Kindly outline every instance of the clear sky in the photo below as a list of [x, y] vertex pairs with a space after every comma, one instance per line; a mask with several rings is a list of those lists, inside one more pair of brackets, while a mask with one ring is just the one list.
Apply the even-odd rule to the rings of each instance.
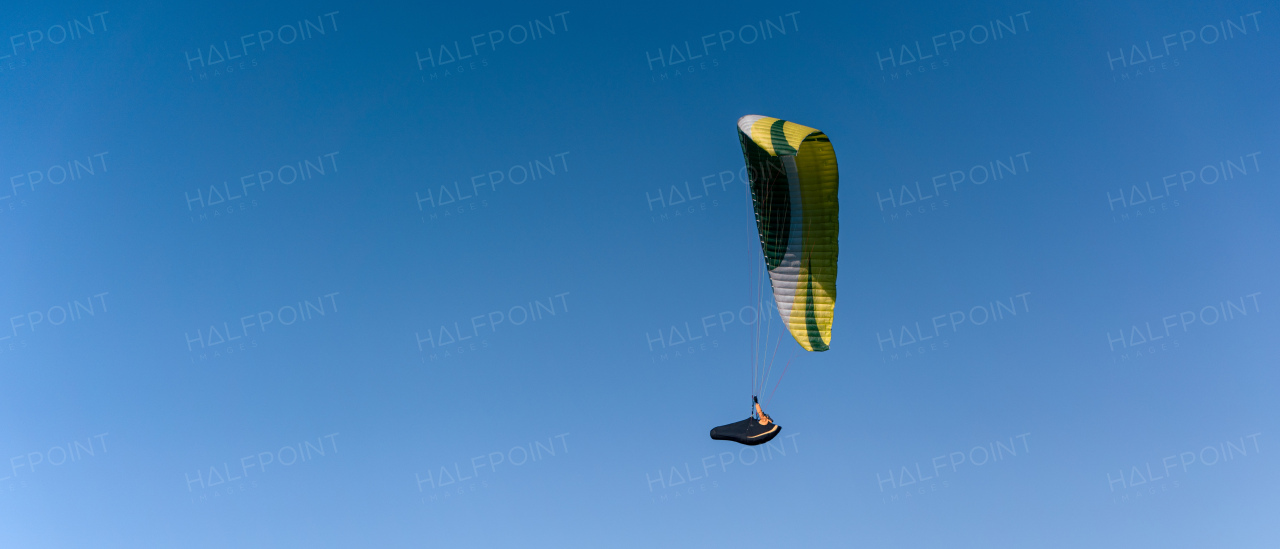
[[[995, 547], [1274, 546], [1277, 538], [1277, 228], [1277, 15], [1274, 3], [900, 3], [884, 8], [767, 2], [614, 6], [533, 1], [507, 5], [242, 2], [211, 7], [94, 1], [10, 5], [0, 24], [0, 547], [713, 547]], [[708, 429], [747, 417], [751, 338], [759, 313], [750, 296], [752, 230], [734, 121], [752, 113], [818, 127], [832, 139], [841, 169], [841, 258], [831, 351], [798, 355], [767, 409], [784, 429], [771, 444], [753, 448], [709, 440]], [[799, 348], [783, 340], [778, 361]]]

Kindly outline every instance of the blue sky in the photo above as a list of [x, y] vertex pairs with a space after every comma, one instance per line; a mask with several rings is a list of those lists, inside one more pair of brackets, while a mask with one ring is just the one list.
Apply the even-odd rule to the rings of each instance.
[[[1275, 538], [1275, 308], [1277, 258], [1274, 5], [1251, 2], [1062, 6], [1048, 2], [840, 7], [808, 2], [610, 6], [568, 3], [374, 7], [342, 2], [187, 6], [81, 2], [18, 6], [1, 21], [0, 287], [0, 545], [17, 547], [128, 546], [732, 546], [1070, 547], [1272, 545]], [[831, 351], [798, 355], [768, 409], [784, 430], [770, 445], [750, 449], [708, 439], [709, 428], [742, 419], [749, 403], [752, 237], [734, 122], [746, 113], [778, 117], [824, 130], [842, 166], [839, 296]]]

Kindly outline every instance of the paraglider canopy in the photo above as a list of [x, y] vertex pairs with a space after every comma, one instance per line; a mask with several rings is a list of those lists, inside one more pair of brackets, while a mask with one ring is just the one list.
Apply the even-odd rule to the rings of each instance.
[[779, 119], [749, 114], [738, 120], [738, 134], [750, 177], [750, 188], [764, 261], [780, 316], [795, 340], [807, 351], [824, 351], [829, 348], [836, 291], [835, 285], [838, 250], [838, 172], [833, 148], [828, 137], [819, 130]]

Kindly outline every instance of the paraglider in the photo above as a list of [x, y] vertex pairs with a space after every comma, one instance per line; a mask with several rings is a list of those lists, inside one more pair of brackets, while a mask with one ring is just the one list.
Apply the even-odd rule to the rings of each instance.
[[[819, 352], [829, 350], [835, 298], [838, 245], [838, 172], [834, 150], [828, 137], [819, 130], [784, 120], [749, 114], [738, 120], [738, 135], [747, 167], [756, 230], [758, 234], [762, 261], [755, 261], [757, 270], [767, 272], [773, 300], [783, 324], [804, 351]], [[752, 411], [748, 419], [711, 429], [711, 438], [749, 445], [763, 444], [775, 437], [782, 429], [763, 410], [757, 397], [771, 373], [777, 345], [772, 356], [767, 354], [768, 332], [760, 334], [762, 321], [753, 336], [752, 368]], [[763, 279], [757, 281], [756, 298], [761, 304], [765, 301]]]

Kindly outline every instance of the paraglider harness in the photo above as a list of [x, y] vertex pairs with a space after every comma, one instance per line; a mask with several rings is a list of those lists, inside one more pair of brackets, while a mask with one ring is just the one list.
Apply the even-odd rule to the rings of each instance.
[[753, 396], [752, 415], [745, 420], [713, 428], [710, 433], [711, 438], [715, 440], [727, 440], [753, 446], [766, 443], [776, 437], [782, 428], [764, 413], [758, 401], [757, 397]]

